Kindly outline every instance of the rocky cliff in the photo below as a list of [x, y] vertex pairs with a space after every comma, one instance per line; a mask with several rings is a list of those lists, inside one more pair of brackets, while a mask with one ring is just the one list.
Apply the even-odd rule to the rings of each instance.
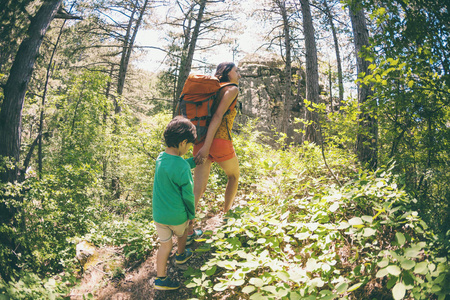
[[[274, 139], [277, 139], [275, 132], [281, 131], [282, 125], [284, 106], [283, 85], [284, 85], [283, 70], [283, 63], [275, 59], [266, 60], [261, 58], [245, 58], [239, 62], [239, 68], [241, 76], [240, 85], [239, 105], [241, 108], [240, 112], [236, 118], [234, 129], [238, 129], [240, 125], [245, 124], [248, 120], [258, 118], [257, 129], [262, 132], [267, 139], [268, 143], [274, 145]], [[299, 105], [302, 101], [297, 95], [300, 90], [300, 95], [304, 95], [303, 85], [301, 79], [305, 77], [301, 75], [298, 69], [293, 69], [293, 74], [299, 74], [296, 80], [292, 82], [292, 86], [298, 93], [292, 93], [293, 105], [289, 124], [288, 135], [292, 137], [294, 142], [299, 142], [301, 138], [300, 134], [295, 133], [294, 129], [300, 128], [299, 124], [293, 125], [293, 119], [302, 117], [302, 111]]]

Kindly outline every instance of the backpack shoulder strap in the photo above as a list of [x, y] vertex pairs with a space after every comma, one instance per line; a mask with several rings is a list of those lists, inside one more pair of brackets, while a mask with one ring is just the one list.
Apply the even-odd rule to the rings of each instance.
[[226, 86], [234, 86], [238, 87], [239, 86], [235, 83], [229, 82], [221, 82], [220, 85], [220, 89], [221, 89]]

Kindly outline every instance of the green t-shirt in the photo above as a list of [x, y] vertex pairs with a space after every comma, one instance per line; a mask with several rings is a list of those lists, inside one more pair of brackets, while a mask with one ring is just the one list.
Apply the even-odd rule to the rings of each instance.
[[165, 152], [161, 152], [156, 161], [155, 175], [153, 191], [153, 199], [152, 203], [153, 209], [153, 218], [155, 222], [166, 225], [179, 225], [187, 221], [195, 218], [195, 200], [193, 192], [193, 180], [191, 170], [195, 165], [193, 158], [185, 159], [179, 156], [169, 154]]

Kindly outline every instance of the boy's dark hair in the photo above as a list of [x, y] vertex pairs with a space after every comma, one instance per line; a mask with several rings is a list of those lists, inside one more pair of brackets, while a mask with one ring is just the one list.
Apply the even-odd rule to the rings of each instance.
[[223, 62], [218, 65], [216, 69], [215, 76], [216, 77], [218, 78], [220, 82], [228, 82], [230, 81], [228, 75], [228, 74], [236, 65], [232, 62]]
[[194, 143], [197, 137], [196, 130], [195, 126], [191, 122], [190, 120], [182, 116], [177, 116], [170, 121], [165, 130], [164, 135], [165, 142], [168, 147], [173, 147], [177, 148], [182, 141], [186, 140], [190, 143]]

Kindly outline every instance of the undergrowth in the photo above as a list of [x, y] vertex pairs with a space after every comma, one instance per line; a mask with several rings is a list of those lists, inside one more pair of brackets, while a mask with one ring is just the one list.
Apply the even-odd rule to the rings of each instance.
[[327, 154], [330, 166], [339, 176], [342, 187], [336, 184], [323, 163], [319, 147], [309, 144], [284, 150], [275, 150], [257, 143], [257, 133], [248, 131], [234, 141], [240, 161], [242, 177], [240, 191], [242, 200], [227, 216], [227, 222], [206, 243], [213, 256], [199, 270], [189, 269], [186, 273], [188, 287], [193, 289], [193, 297], [203, 299], [317, 299], [402, 299], [406, 298], [423, 299], [444, 299], [450, 292], [448, 285], [450, 280], [448, 256], [438, 256], [438, 251], [435, 247], [436, 238], [418, 214], [410, 208], [414, 200], [397, 185], [397, 178], [391, 172], [394, 165], [386, 166], [373, 173], [359, 170], [352, 156], [339, 149], [330, 149]]
[[[328, 147], [325, 152], [328, 165], [343, 185], [339, 185], [331, 175], [323, 160], [321, 150], [317, 145], [306, 143], [300, 146], [281, 146], [278, 150], [263, 144], [254, 124], [250, 123], [233, 139], [241, 170], [239, 190], [234, 207], [227, 216], [227, 222], [217, 230], [217, 234], [210, 235], [201, 249], [209, 252], [202, 267], [196, 270], [191, 268], [186, 271], [186, 284], [194, 299], [392, 299], [444, 299], [450, 292], [450, 283], [448, 254], [441, 249], [444, 243], [435, 236], [417, 212], [412, 209], [415, 200], [400, 187], [396, 176], [392, 174], [394, 162], [374, 172], [360, 170], [353, 155], [336, 147]], [[0, 299], [63, 299], [80, 278], [75, 275], [81, 271], [74, 258], [76, 242], [86, 240], [98, 246], [115, 246], [121, 250], [128, 263], [135, 264], [146, 259], [157, 245], [151, 207], [154, 160], [159, 152], [163, 150], [162, 131], [171, 116], [160, 113], [137, 128], [121, 129], [127, 132], [115, 146], [119, 148], [123, 161], [121, 168], [122, 195], [116, 200], [106, 193], [98, 166], [68, 164], [54, 176], [35, 184], [31, 180], [25, 198], [22, 220], [25, 224], [33, 224], [34, 231], [16, 232], [17, 235], [33, 237], [27, 243], [42, 246], [33, 252], [45, 268], [24, 264], [21, 272], [10, 282], [0, 281]], [[201, 219], [208, 213], [221, 211], [227, 176], [214, 163], [206, 193], [200, 203], [197, 217]], [[82, 203], [67, 201], [66, 195], [73, 195], [71, 199], [83, 199]], [[65, 195], [57, 190], [62, 182], [66, 184]], [[66, 230], [54, 235], [55, 225]]]

